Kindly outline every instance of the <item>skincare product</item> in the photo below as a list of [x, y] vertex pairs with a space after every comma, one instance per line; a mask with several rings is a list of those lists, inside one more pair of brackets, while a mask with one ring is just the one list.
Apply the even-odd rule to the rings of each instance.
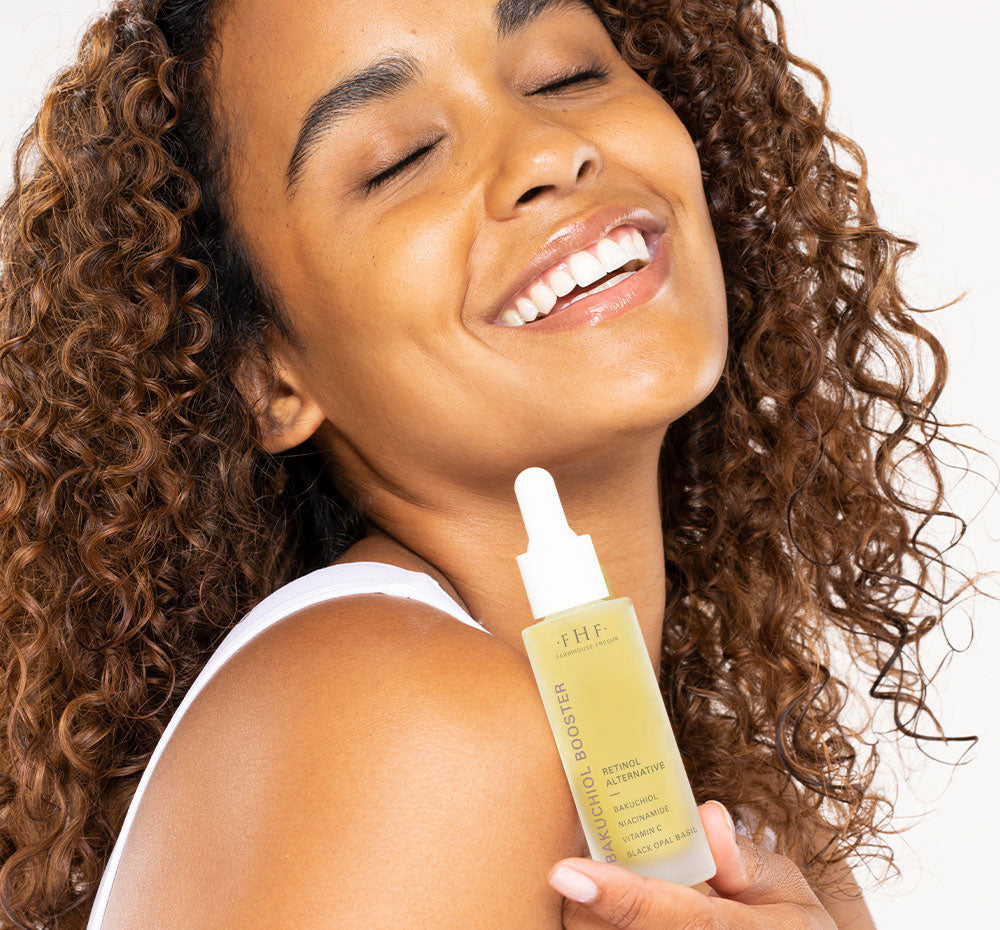
[[589, 535], [577, 535], [569, 528], [551, 473], [540, 467], [529, 467], [516, 476], [514, 488], [528, 536], [527, 552], [516, 557], [534, 619], [540, 620], [522, 631], [523, 640], [593, 859], [613, 863], [641, 875], [691, 886], [714, 876], [716, 869], [631, 599], [612, 596]]

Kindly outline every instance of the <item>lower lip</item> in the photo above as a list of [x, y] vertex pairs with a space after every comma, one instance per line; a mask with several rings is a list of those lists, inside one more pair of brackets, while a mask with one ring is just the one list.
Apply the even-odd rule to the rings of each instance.
[[495, 324], [513, 331], [554, 331], [581, 326], [596, 325], [644, 305], [659, 293], [669, 276], [669, 256], [664, 233], [659, 233], [648, 245], [651, 256], [650, 263], [612, 287], [580, 299], [561, 310], [537, 318], [530, 323], [511, 327]]

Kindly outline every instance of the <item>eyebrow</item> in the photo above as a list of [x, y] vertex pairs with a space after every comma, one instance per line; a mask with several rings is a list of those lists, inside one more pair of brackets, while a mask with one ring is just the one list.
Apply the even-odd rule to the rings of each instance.
[[[286, 197], [294, 195], [306, 164], [320, 139], [349, 115], [397, 94], [417, 81], [423, 74], [421, 63], [409, 53], [403, 52], [384, 57], [352, 73], [314, 101], [303, 118], [295, 145], [285, 172]], [[588, 0], [497, 0], [493, 12], [493, 20], [498, 38], [502, 41], [521, 31], [546, 11], [570, 8], [583, 8], [594, 11]]]

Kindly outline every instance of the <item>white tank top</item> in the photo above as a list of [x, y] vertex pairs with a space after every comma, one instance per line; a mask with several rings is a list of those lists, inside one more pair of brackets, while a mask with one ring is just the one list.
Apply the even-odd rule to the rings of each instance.
[[[143, 795], [155, 766], [181, 718], [201, 690], [225, 662], [258, 634], [285, 617], [315, 604], [338, 597], [366, 593], [379, 593], [418, 600], [444, 611], [460, 621], [490, 635], [430, 575], [382, 562], [358, 561], [327, 566], [304, 575], [278, 588], [254, 607], [228, 632], [193, 682], [159, 738], [134, 794], [99, 884], [86, 930], [100, 930], [123, 849]], [[747, 832], [737, 810], [738, 832]]]

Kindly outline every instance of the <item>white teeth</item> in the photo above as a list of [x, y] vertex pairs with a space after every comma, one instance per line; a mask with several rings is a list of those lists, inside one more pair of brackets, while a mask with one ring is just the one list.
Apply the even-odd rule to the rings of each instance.
[[639, 258], [641, 254], [634, 238], [631, 234], [622, 238], [621, 247], [628, 256], [628, 260], [634, 260]]
[[630, 260], [630, 255], [616, 242], [609, 238], [603, 238], [597, 243], [596, 250], [606, 272], [610, 273], [625, 264]]
[[516, 308], [519, 314], [525, 322], [531, 322], [536, 318], [539, 312], [539, 308], [529, 298], [519, 297], [515, 303]]
[[529, 297], [532, 303], [537, 307], [539, 312], [543, 314], [549, 313], [557, 301], [557, 294], [549, 287], [542, 282], [533, 286], [529, 292]]
[[[611, 277], [606, 281], [588, 291], [580, 293], [569, 300], [565, 306], [569, 306], [577, 301], [610, 288], [637, 272], [629, 271]], [[530, 320], [526, 314], [522, 317], [524, 310], [520, 306], [520, 299], [518, 300], [518, 310], [507, 308], [500, 317], [507, 326], [517, 326], [535, 320], [537, 315], [531, 315]], [[530, 310], [538, 310], [532, 304]], [[531, 301], [523, 301], [527, 304], [531, 304]]]
[[549, 285], [558, 297], [564, 296], [574, 289], [578, 284], [569, 273], [560, 269], [550, 274], [549, 279]]
[[588, 286], [605, 275], [606, 271], [600, 262], [587, 252], [577, 252], [570, 256], [568, 262], [570, 272], [578, 285], [582, 287]]
[[[593, 245], [562, 260], [561, 267], [548, 271], [532, 285], [524, 297], [524, 292], [514, 300], [514, 306], [508, 306], [500, 316], [505, 325], [521, 325], [548, 314], [553, 308], [558, 299], [567, 295], [577, 287], [587, 288], [595, 282], [635, 259], [647, 264], [652, 260], [644, 238], [638, 228], [625, 226], [615, 231], [615, 238], [605, 237]], [[606, 289], [635, 272], [629, 272], [610, 279], [599, 286], [574, 297], [570, 303]]]
[[631, 240], [634, 243], [636, 251], [636, 258], [646, 261], [650, 261], [650, 254], [644, 238], [638, 230], [632, 229]]
[[629, 271], [612, 277], [607, 280], [596, 287], [586, 292], [582, 292], [569, 300], [565, 306], [568, 306], [585, 297], [598, 293], [611, 287], [635, 273], [634, 271]]

